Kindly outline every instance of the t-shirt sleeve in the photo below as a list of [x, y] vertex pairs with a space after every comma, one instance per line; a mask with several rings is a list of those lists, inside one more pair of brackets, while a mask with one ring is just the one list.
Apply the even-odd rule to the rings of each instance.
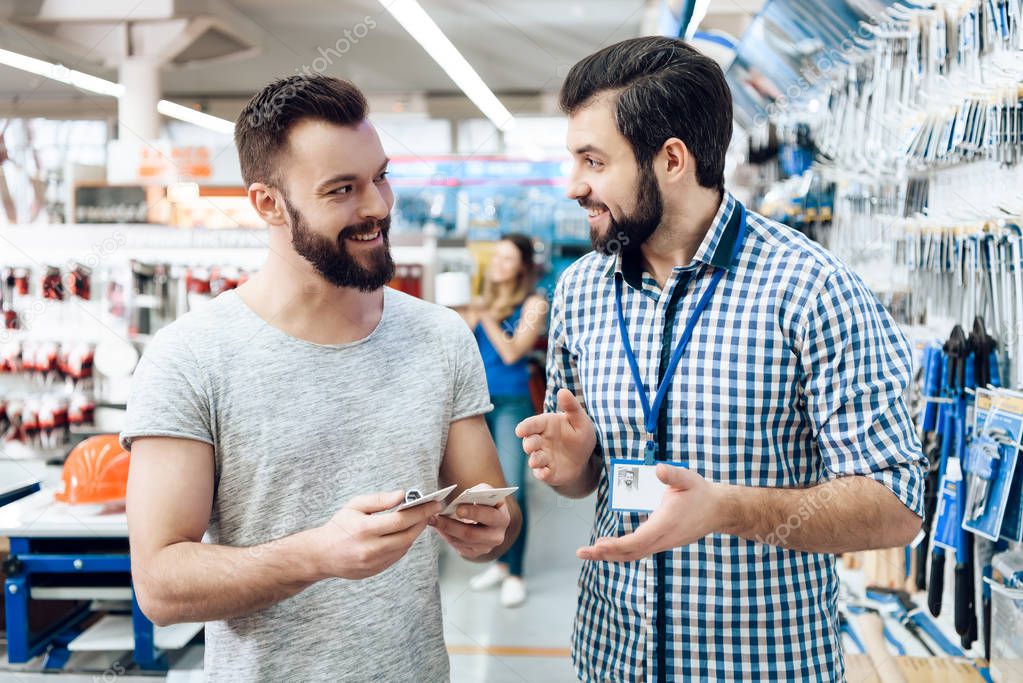
[[181, 333], [171, 328], [159, 332], [150, 342], [134, 373], [127, 408], [125, 427], [120, 436], [121, 445], [129, 450], [134, 439], [147, 436], [176, 437], [196, 440], [214, 445], [209, 385], [194, 353]]
[[483, 362], [476, 341], [468, 327], [459, 319], [454, 322], [449, 351], [452, 357], [453, 377], [453, 391], [452, 422], [462, 419], [488, 413], [493, 409], [490, 399]]
[[918, 515], [922, 514], [922, 491], [926, 461], [904, 397], [912, 375], [912, 354], [910, 345], [896, 324], [861, 280], [850, 272], [840, 269], [829, 275], [806, 317], [801, 356], [803, 386], [807, 412], [828, 478], [856, 475], [870, 477], [888, 488], [910, 509]]

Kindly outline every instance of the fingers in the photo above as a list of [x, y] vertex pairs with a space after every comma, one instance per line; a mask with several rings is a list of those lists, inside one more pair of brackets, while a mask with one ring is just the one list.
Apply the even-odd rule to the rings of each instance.
[[529, 436], [542, 434], [547, 427], [548, 422], [553, 415], [548, 413], [533, 416], [524, 420], [517, 425], [515, 432], [516, 436], [520, 438], [524, 438]]
[[581, 548], [577, 551], [577, 558], [590, 561], [623, 562], [634, 561], [653, 553], [645, 553], [628, 535], [618, 538], [600, 538], [592, 546]]
[[541, 436], [537, 435], [531, 435], [524, 438], [522, 442], [522, 446], [523, 450], [526, 454], [530, 454], [538, 450], [542, 447], [543, 440]]
[[486, 505], [462, 505], [457, 508], [456, 513], [458, 517], [464, 520], [469, 520], [490, 527], [507, 526], [509, 518], [509, 513], [503, 504], [499, 507], [493, 507]]
[[664, 534], [659, 521], [648, 520], [637, 528], [635, 532], [616, 538], [600, 538], [593, 545], [578, 549], [577, 555], [580, 559], [592, 561], [623, 562], [633, 561], [646, 557], [662, 550], [660, 541]]
[[408, 550], [418, 537], [427, 527], [429, 518], [420, 520], [405, 530], [385, 536], [381, 537], [380, 551], [383, 553], [397, 553], [399, 558]]
[[390, 509], [404, 502], [405, 491], [398, 490], [396, 491], [375, 493], [358, 496], [349, 501], [345, 507], [367, 514], [385, 511]]
[[483, 546], [470, 544], [463, 541], [436, 527], [439, 535], [453, 548], [462, 556], [466, 558], [475, 558], [483, 555], [491, 549]]
[[[435, 528], [444, 535], [463, 545], [485, 547], [489, 550], [498, 545], [503, 541], [508, 522], [508, 512], [496, 510], [487, 506], [474, 506], [479, 507], [488, 507], [489, 512], [498, 515], [497, 519], [479, 510], [467, 513], [462, 519], [470, 519], [469, 514], [479, 517], [485, 517], [496, 522], [491, 525], [480, 523], [475, 524], [463, 522], [443, 516], [436, 517], [434, 523]], [[472, 506], [461, 506], [458, 513], [462, 517], [463, 508]], [[503, 525], [500, 521], [502, 514], [504, 520]]]
[[532, 469], [536, 469], [548, 467], [552, 464], [552, 459], [546, 450], [537, 450], [530, 453], [527, 464]]
[[557, 394], [557, 406], [559, 411], [567, 414], [571, 420], [584, 413], [581, 405], [573, 393], [569, 389], [561, 388]]
[[401, 533], [418, 525], [424, 524], [433, 516], [439, 513], [444, 508], [438, 501], [428, 503], [404, 510], [367, 517], [365, 522], [371, 533], [380, 536], [387, 536]]
[[356, 556], [362, 564], [362, 578], [374, 575], [388, 568], [400, 560], [408, 551], [418, 537], [426, 528], [428, 522], [424, 521], [400, 533], [376, 538], [364, 544], [361, 550], [356, 551]]
[[662, 463], [657, 465], [656, 474], [659, 480], [665, 484], [679, 490], [687, 490], [696, 487], [702, 479], [699, 475], [683, 467], [669, 465]]

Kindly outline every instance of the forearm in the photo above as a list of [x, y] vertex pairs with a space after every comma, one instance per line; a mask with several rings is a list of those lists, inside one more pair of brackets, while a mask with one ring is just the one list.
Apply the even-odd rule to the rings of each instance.
[[721, 516], [720, 532], [760, 542], [806, 552], [840, 553], [877, 548], [887, 548], [908, 544], [920, 529], [920, 518], [907, 508], [881, 483], [863, 476], [849, 476], [806, 489], [780, 489], [719, 485]]
[[309, 551], [314, 545], [310, 531], [306, 531], [254, 547], [233, 547], [185, 541], [166, 546], [155, 553], [144, 563], [133, 560], [133, 577], [140, 604], [146, 614], [157, 624], [212, 621], [245, 615], [263, 609], [294, 595], [323, 578]]
[[501, 328], [491, 316], [483, 315], [480, 320], [485, 333], [501, 359], [506, 364], [511, 364], [517, 362], [530, 350], [531, 346], [521, 343], [515, 336], [509, 335]]
[[595, 450], [591, 455], [578, 477], [568, 483], [558, 486], [551, 486], [555, 491], [564, 497], [576, 499], [584, 498], [591, 494], [597, 487], [602, 466], [602, 461]]

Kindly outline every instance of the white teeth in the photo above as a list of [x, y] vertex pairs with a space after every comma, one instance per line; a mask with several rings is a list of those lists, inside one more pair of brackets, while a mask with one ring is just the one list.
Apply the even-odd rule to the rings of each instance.
[[603, 213], [605, 211], [602, 209], [591, 209], [588, 213], [589, 217], [595, 217]]
[[379, 230], [374, 232], [361, 235], [352, 235], [351, 238], [357, 241], [370, 241], [375, 240], [380, 234]]

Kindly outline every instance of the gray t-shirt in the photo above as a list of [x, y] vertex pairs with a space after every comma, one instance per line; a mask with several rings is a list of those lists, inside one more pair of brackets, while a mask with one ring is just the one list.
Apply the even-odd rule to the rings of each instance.
[[[491, 409], [482, 363], [474, 338], [462, 319], [454, 312], [387, 288], [381, 322], [366, 339], [344, 345], [318, 345], [289, 336], [257, 316], [234, 291], [226, 293], [160, 331], [148, 347], [135, 374], [122, 443], [126, 447], [139, 436], [169, 436], [200, 440], [215, 447], [216, 486], [208, 535], [212, 543], [242, 547], [255, 546], [324, 523], [349, 500], [361, 494], [412, 487], [435, 491], [450, 423]], [[438, 539], [428, 527], [401, 561], [375, 577], [359, 581], [332, 579], [319, 582], [297, 595], [256, 613], [206, 625], [205, 668], [207, 679], [239, 681], [440, 681], [449, 679], [438, 584]]]

